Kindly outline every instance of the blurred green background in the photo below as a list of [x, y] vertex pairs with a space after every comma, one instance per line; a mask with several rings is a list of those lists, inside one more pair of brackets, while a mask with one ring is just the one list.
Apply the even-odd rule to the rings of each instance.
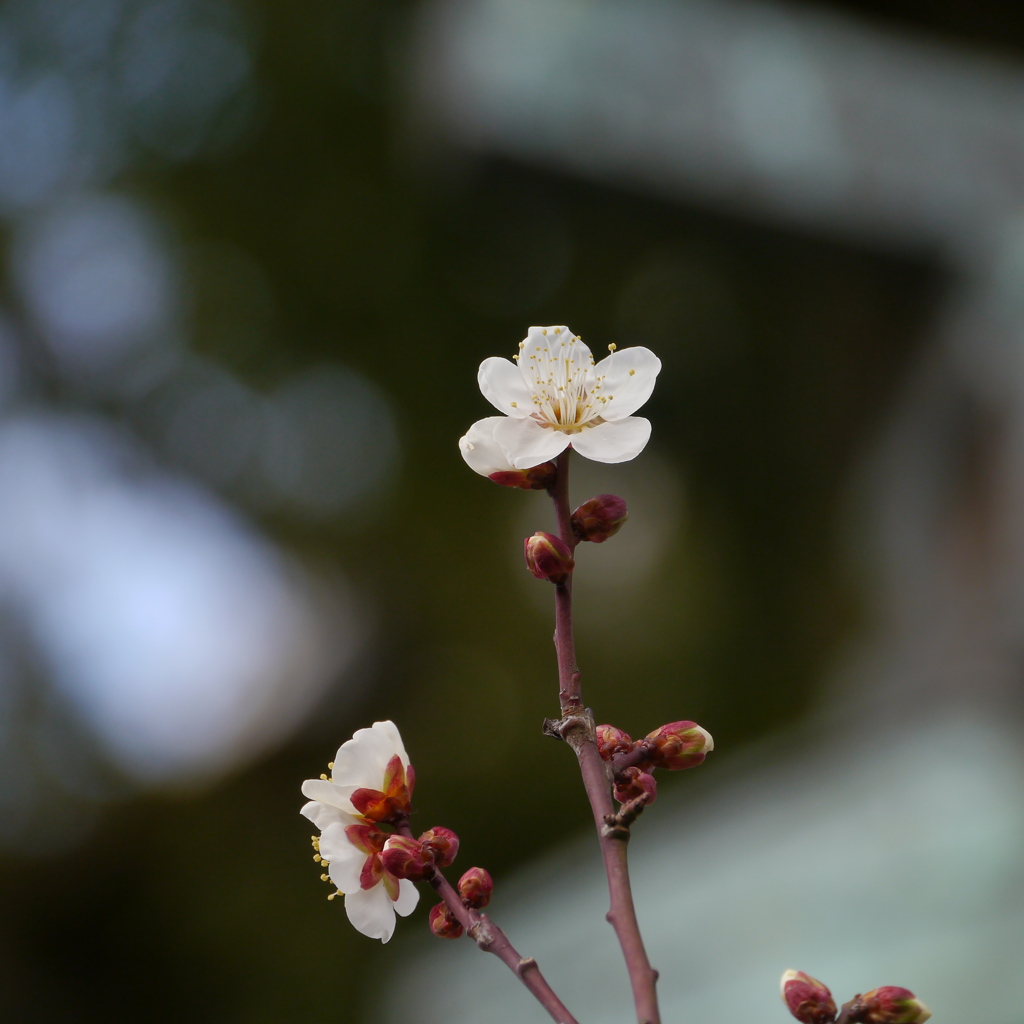
[[[416, 826], [446, 825], [460, 833], [465, 864], [482, 863], [498, 878], [587, 825], [589, 815], [569, 752], [540, 735], [541, 718], [557, 713], [550, 592], [521, 566], [521, 537], [553, 522], [545, 496], [497, 488], [462, 464], [455, 441], [488, 407], [474, 383], [480, 359], [513, 353], [528, 325], [566, 323], [594, 348], [647, 344], [665, 365], [646, 414], [655, 428], [644, 456], [628, 466], [574, 465], [573, 499], [609, 490], [627, 498], [632, 518], [620, 537], [580, 554], [577, 642], [586, 697], [599, 719], [639, 735], [666, 721], [691, 717], [713, 731], [720, 760], [801, 717], [864, 620], [870, 599], [844, 562], [836, 540], [850, 480], [922, 355], [949, 274], [934, 245], [883, 247], [583, 177], [504, 154], [449, 159], [420, 145], [408, 77], [419, 9], [414, 3], [143, 0], [8, 0], [0, 9], [0, 436], [0, 696], [0, 1016], [9, 1021], [216, 1021], [367, 1020], [403, 966], [349, 927], [311, 862], [298, 785], [319, 774], [351, 731], [383, 717], [397, 721], [418, 774]], [[1003, 4], [850, 2], [840, 6], [882, 30], [986, 47], [1016, 66], [1024, 39], [1016, 9]], [[113, 664], [124, 693], [164, 687], [129, 716], [104, 688]], [[404, 929], [426, 932], [427, 897]], [[149, 559], [169, 530], [181, 546]], [[197, 570], [175, 591], [172, 579], [194, 560]]]

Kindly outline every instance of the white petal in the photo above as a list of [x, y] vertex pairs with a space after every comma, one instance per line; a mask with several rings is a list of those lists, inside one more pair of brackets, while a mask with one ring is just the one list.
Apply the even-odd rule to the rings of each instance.
[[528, 416], [533, 411], [533, 394], [524, 381], [518, 366], [512, 361], [499, 357], [489, 357], [481, 363], [478, 373], [478, 384], [483, 395], [501, 412], [509, 416], [518, 417]]
[[398, 731], [392, 722], [378, 722], [368, 729], [357, 730], [353, 737], [342, 745], [335, 756], [331, 779], [340, 786], [350, 786], [380, 790], [383, 784], [385, 768], [395, 754], [399, 755], [404, 766], [408, 765], [408, 759]]
[[418, 903], [420, 896], [419, 892], [414, 883], [405, 878], [399, 881], [399, 895], [398, 900], [394, 902], [393, 906], [396, 913], [401, 916], [405, 917], [412, 913]]
[[505, 418], [494, 427], [494, 438], [514, 467], [518, 469], [528, 469], [555, 458], [569, 445], [571, 439], [569, 435], [561, 431], [543, 427], [534, 420]]
[[371, 938], [379, 939], [386, 943], [392, 936], [395, 926], [394, 906], [381, 883], [368, 890], [358, 890], [345, 895], [345, 909], [350, 922], [356, 930]]
[[330, 826], [322, 835], [320, 841], [320, 852], [324, 859], [328, 861], [328, 874], [335, 885], [342, 893], [350, 893], [359, 889], [361, 873], [366, 862], [368, 855], [349, 841], [342, 826]]
[[514, 469], [494, 439], [494, 427], [507, 418], [502, 416], [494, 416], [482, 419], [473, 424], [459, 442], [459, 449], [466, 463], [477, 473], [486, 476], [496, 472], [506, 472]]
[[318, 802], [350, 814], [356, 812], [348, 799], [351, 789], [343, 790], [330, 781], [319, 779], [304, 781], [301, 788], [302, 793], [310, 800]]
[[316, 800], [313, 800], [303, 806], [300, 812], [302, 814], [315, 824], [318, 829], [322, 832], [330, 826], [336, 824], [348, 825], [356, 822], [356, 818], [334, 806], [328, 805]]
[[648, 442], [651, 431], [651, 424], [647, 419], [640, 417], [630, 417], [623, 420], [608, 422], [587, 428], [572, 437], [573, 449], [588, 459], [605, 463], [617, 463], [631, 460], [641, 452]]
[[621, 420], [631, 415], [647, 401], [653, 390], [657, 376], [662, 366], [660, 359], [650, 350], [640, 345], [615, 352], [597, 363], [595, 370], [600, 386], [599, 394], [606, 400], [602, 403], [601, 416], [607, 421]]

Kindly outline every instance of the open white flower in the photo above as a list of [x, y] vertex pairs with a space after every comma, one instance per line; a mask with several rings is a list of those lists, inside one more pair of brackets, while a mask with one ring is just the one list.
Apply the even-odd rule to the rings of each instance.
[[644, 449], [652, 430], [648, 420], [631, 415], [650, 397], [662, 362], [648, 348], [637, 346], [612, 353], [596, 364], [588, 347], [565, 326], [531, 327], [514, 362], [497, 356], [483, 360], [477, 378], [483, 394], [504, 416], [479, 419], [460, 440], [460, 450], [469, 467], [485, 476], [512, 469], [528, 469], [553, 459], [570, 445], [583, 456], [599, 462], [614, 463], [632, 460]]
[[300, 811], [322, 831], [314, 844], [331, 881], [345, 897], [345, 910], [352, 925], [363, 934], [387, 943], [394, 931], [396, 913], [406, 917], [416, 906], [420, 895], [411, 881], [394, 877], [384, 867], [380, 855], [390, 834], [376, 825], [395, 821], [407, 815], [415, 777], [396, 726], [388, 720], [358, 731], [340, 747], [331, 766], [332, 776], [303, 782], [302, 792], [310, 801]]

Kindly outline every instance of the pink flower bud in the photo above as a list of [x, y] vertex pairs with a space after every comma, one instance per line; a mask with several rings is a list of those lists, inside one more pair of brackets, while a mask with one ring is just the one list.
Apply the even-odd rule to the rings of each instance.
[[792, 1015], [803, 1024], [833, 1024], [837, 1015], [837, 1009], [829, 988], [802, 971], [786, 970], [781, 979], [781, 995]]
[[473, 909], [482, 909], [488, 905], [493, 891], [493, 881], [488, 871], [479, 867], [472, 867], [463, 874], [458, 883], [458, 890], [466, 906]]
[[856, 1020], [865, 1024], [923, 1024], [932, 1017], [929, 1008], [908, 989], [894, 986], [884, 986], [857, 997], [854, 1009], [857, 1014]]
[[627, 520], [628, 514], [625, 501], [616, 495], [602, 494], [588, 500], [578, 507], [572, 514], [571, 521], [575, 535], [582, 541], [601, 543], [616, 533]]
[[680, 770], [696, 766], [703, 762], [707, 753], [714, 749], [713, 739], [709, 733], [692, 721], [681, 721], [664, 725], [649, 734], [647, 738], [650, 748], [652, 765], [670, 770]]
[[425, 849], [439, 867], [448, 867], [456, 857], [459, 846], [459, 838], [452, 830], [442, 827], [435, 827], [422, 834], [419, 838]]
[[448, 907], [443, 902], [434, 906], [429, 913], [429, 925], [433, 933], [440, 938], [455, 939], [463, 934], [465, 928], [452, 916]]
[[556, 465], [551, 462], [546, 462], [529, 469], [521, 470], [512, 469], [508, 470], [502, 470], [489, 474], [489, 479], [498, 484], [503, 486], [531, 490], [541, 490], [550, 488], [554, 484], [556, 476]]
[[384, 869], [397, 878], [418, 881], [433, 873], [434, 862], [431, 851], [420, 842], [411, 838], [392, 834], [387, 840], [381, 854], [381, 859]]
[[616, 727], [607, 724], [597, 726], [595, 731], [598, 750], [602, 758], [607, 761], [612, 759], [617, 753], [627, 753], [631, 751], [634, 745], [628, 734]]
[[614, 788], [614, 797], [618, 802], [623, 803], [641, 796], [648, 796], [647, 803], [653, 803], [656, 797], [657, 786], [654, 777], [636, 767], [630, 767], [623, 770], [616, 778]]
[[574, 558], [567, 545], [554, 535], [544, 532], [538, 532], [524, 540], [524, 551], [527, 567], [536, 578], [546, 580], [556, 584], [561, 584], [567, 581], [574, 567]]

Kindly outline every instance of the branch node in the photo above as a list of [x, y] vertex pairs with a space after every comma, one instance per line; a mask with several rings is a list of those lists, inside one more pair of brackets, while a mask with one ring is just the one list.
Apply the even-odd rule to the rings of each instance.
[[496, 932], [490, 921], [486, 915], [480, 915], [480, 919], [470, 926], [467, 930], [467, 934], [475, 941], [479, 948], [485, 951], [489, 951], [497, 937]]
[[652, 800], [651, 794], [645, 793], [630, 800], [621, 807], [617, 813], [604, 816], [604, 825], [601, 830], [601, 835], [616, 839], [627, 841], [630, 836], [630, 827]]
[[527, 971], [532, 970], [539, 970], [536, 960], [530, 957], [520, 959], [516, 971], [517, 977], [523, 978]]

